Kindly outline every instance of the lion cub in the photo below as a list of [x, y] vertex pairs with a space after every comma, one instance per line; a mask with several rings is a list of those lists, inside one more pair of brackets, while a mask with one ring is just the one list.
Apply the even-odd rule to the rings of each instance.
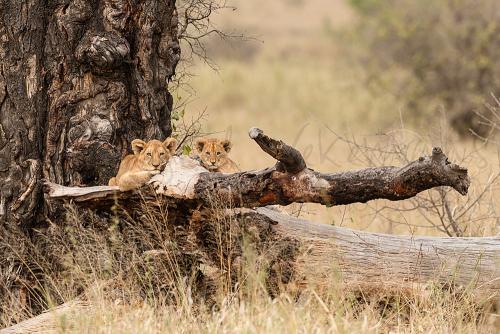
[[122, 191], [138, 188], [144, 185], [154, 175], [159, 174], [170, 158], [175, 153], [177, 142], [174, 138], [168, 138], [162, 142], [158, 140], [152, 140], [147, 143], [139, 139], [132, 140], [131, 146], [134, 154], [127, 155], [121, 162], [117, 175], [109, 180], [109, 186], [119, 186]]
[[201, 138], [196, 141], [195, 148], [203, 166], [211, 172], [232, 173], [240, 171], [238, 167], [228, 156], [232, 146], [230, 140], [221, 140], [213, 138]]

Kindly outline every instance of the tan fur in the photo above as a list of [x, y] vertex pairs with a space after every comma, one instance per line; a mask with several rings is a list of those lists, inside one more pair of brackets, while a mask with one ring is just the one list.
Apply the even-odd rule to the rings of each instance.
[[121, 162], [117, 176], [110, 179], [108, 184], [111, 186], [119, 186], [122, 191], [138, 188], [142, 186], [153, 176], [160, 173], [170, 158], [175, 152], [177, 143], [174, 138], [168, 138], [163, 142], [156, 140], [152, 140], [147, 143], [139, 139], [133, 140], [131, 144], [134, 154], [127, 155]]
[[231, 148], [231, 142], [228, 140], [221, 140], [213, 138], [201, 138], [196, 141], [195, 148], [201, 160], [203, 166], [211, 172], [232, 173], [238, 172], [239, 170], [238, 166], [227, 156]]

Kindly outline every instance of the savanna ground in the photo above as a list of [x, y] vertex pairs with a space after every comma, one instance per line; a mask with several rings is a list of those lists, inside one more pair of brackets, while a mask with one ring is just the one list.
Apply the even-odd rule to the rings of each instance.
[[[213, 38], [206, 41], [210, 64], [197, 59], [181, 64], [192, 76], [184, 78], [174, 93], [179, 113], [187, 123], [204, 111], [201, 127], [203, 133], [233, 140], [231, 156], [243, 170], [259, 169], [275, 164], [248, 136], [247, 131], [251, 126], [258, 126], [271, 135], [293, 145], [302, 152], [309, 167], [326, 173], [372, 166], [401, 165], [431, 152], [433, 146], [441, 146], [451, 160], [469, 168], [472, 183], [468, 196], [462, 197], [447, 189], [427, 191], [416, 198], [399, 203], [384, 201], [328, 208], [315, 205], [293, 205], [286, 208], [289, 213], [314, 221], [368, 231], [406, 235], [463, 236], [491, 236], [500, 233], [499, 205], [500, 201], [500, 145], [462, 138], [449, 128], [445, 108], [423, 107], [418, 118], [393, 92], [370, 88], [371, 73], [356, 59], [368, 49], [350, 33], [359, 18], [347, 2], [340, 0], [307, 0], [252, 1], [234, 0], [228, 3], [238, 8], [214, 15], [212, 19], [222, 31], [246, 35], [245, 41], [235, 39], [228, 42]], [[208, 306], [193, 299], [188, 277], [176, 277], [177, 259], [173, 257], [153, 270], [138, 266], [143, 271], [130, 273], [127, 261], [143, 262], [143, 254], [113, 234], [113, 227], [105, 228], [111, 238], [84, 230], [80, 214], [69, 212], [67, 233], [74, 233], [75, 243], [67, 240], [60, 245], [69, 251], [66, 260], [72, 267], [66, 277], [54, 276], [60, 300], [70, 300], [79, 292], [73, 291], [76, 280], [88, 287], [87, 294], [93, 305], [90, 311], [78, 315], [71, 327], [67, 318], [59, 318], [59, 332], [78, 333], [133, 333], [186, 332], [235, 333], [298, 332], [369, 333], [392, 332], [425, 333], [495, 333], [500, 327], [499, 312], [490, 307], [430, 286], [423, 294], [370, 297], [356, 296], [339, 290], [334, 277], [330, 288], [318, 290], [313, 285], [299, 295], [285, 292], [272, 300], [262, 282], [263, 268], [251, 245], [246, 245], [246, 267], [236, 288], [229, 287], [227, 279], [221, 278], [216, 301]], [[155, 270], [170, 272], [176, 282], [175, 293], [166, 299], [155, 296], [155, 287], [145, 301], [132, 298], [136, 289], [155, 282]], [[131, 236], [168, 243], [168, 236], [161, 233], [163, 222], [151, 221], [146, 233], [131, 227]], [[121, 286], [119, 296], [110, 300], [109, 295], [115, 284]], [[23, 314], [13, 312], [5, 322], [12, 321]], [[110, 256], [122, 252], [124, 257]]]

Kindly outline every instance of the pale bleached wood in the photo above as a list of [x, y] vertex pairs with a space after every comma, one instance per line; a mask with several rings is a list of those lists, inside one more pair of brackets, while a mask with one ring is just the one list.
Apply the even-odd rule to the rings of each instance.
[[49, 198], [58, 199], [60, 198], [63, 199], [73, 200], [77, 202], [82, 202], [94, 199], [101, 199], [114, 196], [120, 195], [121, 191], [120, 191], [118, 186], [105, 186], [83, 187], [67, 187], [63, 186], [50, 182], [45, 182], [46, 190]]
[[468, 237], [464, 238], [446, 237], [400, 236], [359, 231], [301, 220], [266, 208], [257, 208], [257, 212], [269, 218], [276, 223], [271, 227], [279, 236], [297, 240], [305, 251], [297, 260], [295, 267], [297, 277], [304, 277], [304, 283], [315, 282], [322, 285], [332, 283], [332, 279], [336, 278], [349, 287], [382, 291], [390, 290], [409, 289], [421, 284], [436, 283], [461, 289], [465, 288], [483, 297], [500, 299], [500, 237]]
[[21, 322], [12, 326], [0, 330], [0, 334], [32, 334], [39, 333], [41, 334], [62, 333], [64, 328], [69, 325], [84, 312], [87, 312], [90, 306], [88, 302], [79, 300], [74, 300], [53, 308], [39, 315]]
[[156, 193], [163, 195], [181, 199], [191, 199], [196, 198], [195, 186], [199, 179], [201, 174], [209, 171], [200, 165], [199, 161], [190, 158], [186, 156], [173, 156], [168, 162], [162, 173], [153, 177], [150, 182], [155, 188]]

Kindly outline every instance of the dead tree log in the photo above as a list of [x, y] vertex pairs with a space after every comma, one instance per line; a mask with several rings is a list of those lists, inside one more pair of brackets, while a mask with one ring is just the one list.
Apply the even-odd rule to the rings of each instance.
[[[267, 152], [279, 161], [274, 167], [263, 170], [231, 174], [209, 173], [194, 160], [184, 157], [173, 157], [163, 173], [154, 177], [148, 187], [133, 192], [120, 192], [117, 188], [109, 187], [82, 188], [61, 186], [48, 183], [46, 187], [50, 201], [69, 200], [85, 207], [105, 207], [112, 201], [120, 200], [127, 203], [139, 197], [155, 198], [160, 195], [172, 202], [183, 203], [185, 208], [210, 207], [215, 200], [221, 200], [233, 208], [253, 208], [276, 204], [284, 205], [296, 202], [311, 202], [331, 206], [379, 199], [400, 200], [414, 196], [424, 190], [440, 186], [451, 186], [462, 195], [466, 195], [470, 181], [466, 169], [451, 163], [439, 148], [434, 148], [431, 156], [422, 157], [404, 167], [376, 167], [356, 171], [328, 174], [317, 172], [308, 168], [299, 152], [284, 143], [266, 136], [261, 130], [252, 128], [248, 134]], [[429, 282], [475, 288], [483, 294], [489, 296], [500, 292], [500, 238], [454, 238], [394, 236], [356, 231], [303, 221], [263, 208], [242, 212], [254, 220], [268, 220], [275, 238], [291, 240], [297, 244], [299, 249], [308, 249], [291, 261], [295, 278], [308, 283], [313, 279], [324, 285], [334, 276], [339, 277], [349, 287], [367, 289], [408, 289], [417, 284]]]
[[273, 229], [279, 237], [292, 238], [308, 249], [295, 260], [295, 274], [299, 283], [308, 284], [313, 283], [322, 286], [329, 286], [335, 277], [340, 278], [347, 288], [354, 290], [371, 291], [409, 291], [413, 289], [417, 290], [429, 283], [434, 283], [452, 288], [467, 289], [478, 294], [482, 298], [500, 299], [500, 237], [486, 237], [466, 238], [399, 236], [376, 233], [371, 233], [305, 221], [265, 208], [259, 208], [255, 211], [274, 221]]
[[61, 323], [63, 318], [65, 323], [74, 321], [80, 317], [82, 313], [88, 312], [89, 308], [89, 303], [85, 301], [75, 300], [74, 301], [68, 302], [53, 308], [39, 315], [9, 327], [0, 330], [0, 334], [22, 334], [45, 333], [56, 333], [61, 330]]

